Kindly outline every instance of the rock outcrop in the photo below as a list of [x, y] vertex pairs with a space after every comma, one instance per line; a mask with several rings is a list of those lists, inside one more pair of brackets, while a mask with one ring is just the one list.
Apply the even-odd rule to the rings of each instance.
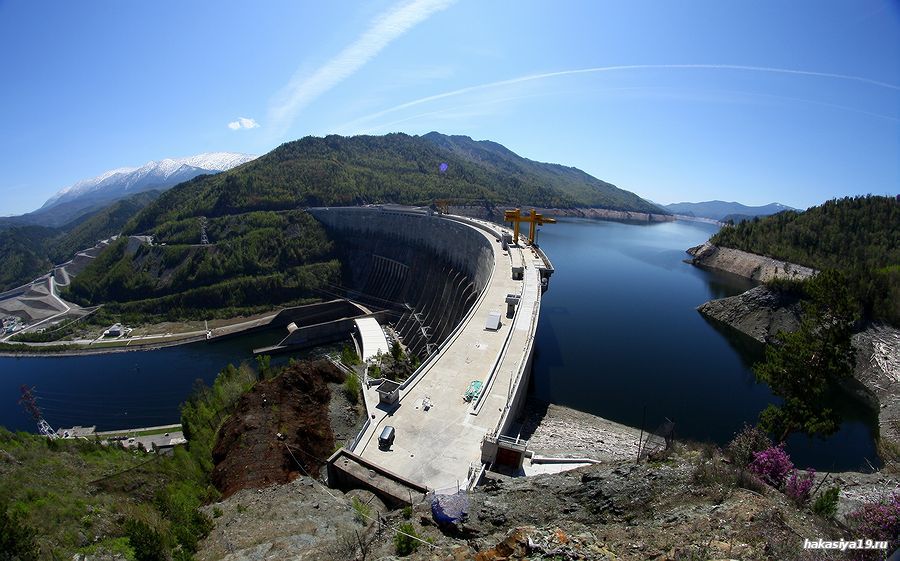
[[701, 245], [693, 247], [686, 251], [692, 256], [690, 263], [706, 268], [721, 270], [762, 282], [778, 278], [793, 280], [804, 280], [814, 275], [816, 271], [810, 268], [771, 258], [731, 248], [717, 246], [707, 242]]
[[893, 463], [895, 468], [900, 472], [900, 329], [882, 325], [873, 325], [864, 331], [853, 336], [852, 342], [856, 352], [856, 365], [854, 376], [865, 388], [870, 395], [870, 403], [878, 411], [879, 437], [877, 444], [879, 453], [886, 464]]
[[[879, 454], [888, 469], [900, 471], [900, 330], [886, 325], [873, 325], [853, 336], [852, 343], [856, 351], [856, 366], [854, 372], [854, 379], [845, 384], [846, 389], [868, 404], [878, 414], [879, 436], [876, 442]], [[737, 296], [709, 301], [698, 307], [698, 311], [705, 316], [739, 331], [762, 343], [766, 343], [780, 331], [790, 332], [798, 328], [800, 321], [800, 305], [797, 299], [764, 286], [758, 286]]]
[[[198, 560], [271, 561], [286, 559], [398, 559], [397, 527], [416, 533], [415, 551], [401, 558], [413, 561], [506, 561], [532, 559], [556, 559], [592, 561], [682, 561], [687, 559], [806, 560], [820, 559], [815, 552], [802, 550], [803, 539], [857, 537], [849, 530], [795, 506], [782, 492], [747, 478], [739, 483], [736, 468], [726, 463], [720, 453], [706, 446], [680, 446], [658, 462], [635, 464], [633, 460], [606, 462], [559, 474], [512, 478], [489, 472], [485, 484], [468, 493], [469, 517], [458, 525], [442, 527], [435, 524], [429, 502], [414, 496], [415, 504], [407, 511], [384, 512], [384, 506], [368, 496], [331, 490], [306, 477], [258, 491], [243, 490], [206, 510], [214, 516], [215, 530], [199, 545]], [[888, 475], [832, 474], [827, 484], [841, 484], [842, 514], [900, 488], [900, 480]]]
[[697, 308], [701, 314], [736, 329], [762, 343], [766, 342], [780, 331], [795, 331], [800, 325], [800, 306], [797, 298], [762, 285], [735, 296], [706, 302]]

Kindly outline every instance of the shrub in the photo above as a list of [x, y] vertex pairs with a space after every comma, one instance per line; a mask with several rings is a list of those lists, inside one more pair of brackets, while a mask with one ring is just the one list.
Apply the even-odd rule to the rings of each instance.
[[146, 523], [138, 520], [130, 519], [125, 522], [125, 532], [134, 551], [136, 561], [164, 561], [166, 558], [165, 549], [161, 535]]
[[739, 469], [736, 475], [735, 486], [761, 494], [765, 494], [766, 488], [766, 484], [754, 474], [744, 469]]
[[731, 486], [734, 481], [734, 474], [731, 468], [718, 462], [712, 461], [701, 461], [695, 468], [692, 474], [692, 483], [705, 486], [722, 485]]
[[[848, 516], [849, 525], [856, 531], [857, 535], [874, 540], [888, 540], [888, 552], [892, 552], [900, 546], [900, 493], [896, 493], [888, 500], [878, 503], [868, 503]], [[864, 552], [860, 551], [858, 559], [864, 560], [873, 559], [883, 559], [884, 551], [874, 551]]]
[[790, 477], [787, 482], [785, 489], [786, 495], [799, 507], [805, 505], [809, 500], [816, 473], [814, 469], [808, 469], [805, 474], [799, 475], [797, 470], [793, 470]]
[[340, 355], [342, 363], [348, 366], [352, 366], [360, 363], [361, 362], [354, 349], [349, 345], [345, 344], [342, 349]]
[[21, 561], [37, 561], [39, 552], [35, 541], [36, 531], [21, 521], [22, 515], [16, 512], [8, 513], [6, 504], [0, 503], [0, 559], [15, 559]]
[[728, 456], [738, 467], [745, 468], [753, 461], [755, 452], [759, 452], [771, 447], [772, 443], [764, 431], [757, 427], [752, 425], [744, 424], [743, 428], [739, 431], [726, 448], [726, 452]]
[[418, 536], [413, 525], [409, 522], [400, 524], [394, 538], [395, 552], [401, 556], [405, 556], [415, 552], [419, 545]]
[[813, 503], [812, 508], [813, 512], [819, 515], [829, 519], [833, 518], [836, 514], [839, 494], [839, 487], [831, 487], [820, 494]]
[[765, 450], [754, 453], [753, 460], [749, 466], [750, 471], [762, 478], [763, 481], [776, 488], [781, 488], [784, 484], [786, 477], [794, 468], [789, 456], [783, 449], [783, 445], [770, 447]]
[[371, 520], [371, 508], [368, 504], [364, 503], [354, 496], [352, 502], [352, 507], [355, 513], [354, 518], [361, 524], [365, 525]]
[[405, 519], [409, 520], [412, 516], [412, 507], [408, 505], [404, 507], [403, 508], [401, 512], [401, 513], [404, 519]]
[[345, 395], [352, 404], [358, 403], [361, 390], [361, 385], [359, 380], [354, 374], [348, 374], [344, 382], [343, 389]]

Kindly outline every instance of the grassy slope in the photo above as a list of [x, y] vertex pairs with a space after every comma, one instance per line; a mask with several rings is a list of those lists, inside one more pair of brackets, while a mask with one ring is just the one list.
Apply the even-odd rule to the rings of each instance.
[[99, 550], [132, 554], [126, 534], [126, 520], [141, 520], [160, 534], [166, 550], [182, 548], [189, 552], [208, 531], [211, 522], [196, 510], [202, 504], [219, 497], [209, 480], [212, 464], [211, 454], [219, 427], [229, 415], [236, 400], [256, 383], [257, 373], [243, 364], [240, 368], [228, 366], [217, 378], [212, 387], [198, 390], [182, 407], [182, 426], [189, 441], [188, 447], [178, 447], [173, 456], [158, 456], [111, 446], [103, 446], [87, 440], [51, 440], [23, 432], [13, 434], [0, 426], [0, 507], [23, 515], [25, 524], [36, 530], [41, 559], [71, 559], [76, 552], [90, 553]]
[[199, 246], [200, 226], [196, 218], [165, 222], [153, 230], [157, 244], [129, 248], [128, 239], [119, 240], [74, 279], [66, 293], [67, 297], [80, 304], [116, 302], [120, 312], [179, 318], [199, 314], [203, 317], [232, 315], [248, 311], [248, 307], [272, 305], [314, 298], [329, 283], [338, 283], [341, 268], [333, 258], [333, 245], [318, 222], [302, 211], [269, 212], [259, 211], [216, 217], [209, 220], [207, 230], [212, 245]]

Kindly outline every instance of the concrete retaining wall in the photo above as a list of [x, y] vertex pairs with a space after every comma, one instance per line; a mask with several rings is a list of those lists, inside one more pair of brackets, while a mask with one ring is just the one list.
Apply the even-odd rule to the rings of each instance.
[[423, 359], [433, 353], [446, 339], [466, 314], [489, 281], [493, 265], [491, 241], [464, 224], [415, 210], [383, 209], [379, 207], [349, 207], [310, 210], [336, 240], [342, 254], [345, 283], [350, 290], [348, 296], [371, 307], [388, 310], [393, 314], [394, 327], [409, 351]]
[[493, 260], [489, 245], [486, 239], [463, 224], [414, 211], [384, 210], [378, 207], [310, 208], [310, 213], [327, 227], [347, 232], [353, 232], [365, 236], [385, 237], [404, 242], [410, 246], [427, 248], [438, 258], [451, 264], [455, 269], [465, 271], [473, 280], [479, 293], [490, 277]]

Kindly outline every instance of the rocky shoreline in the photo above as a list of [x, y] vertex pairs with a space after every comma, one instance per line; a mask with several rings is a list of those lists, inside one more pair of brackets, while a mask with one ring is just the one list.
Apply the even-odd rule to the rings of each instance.
[[[845, 386], [848, 391], [870, 406], [877, 413], [879, 433], [876, 443], [879, 454], [887, 470], [900, 473], [900, 330], [889, 326], [876, 324], [853, 336], [852, 342], [856, 352], [856, 365], [853, 378]], [[761, 343], [766, 343], [780, 331], [793, 331], [800, 326], [800, 304], [798, 298], [761, 285], [736, 296], [709, 301], [696, 308], [703, 316], [737, 331]], [[807, 278], [816, 272], [809, 268], [728, 248], [722, 248], [707, 243], [687, 250], [692, 256], [691, 263], [703, 267], [721, 270], [756, 280], [766, 280], [777, 277], [798, 280]]]
[[528, 441], [528, 448], [538, 455], [569, 458], [588, 458], [604, 462], [626, 460], [633, 460], [637, 457], [639, 441], [641, 437], [640, 430], [589, 414], [558, 405], [542, 402], [530, 397], [524, 409], [520, 437]]
[[752, 338], [760, 343], [765, 343], [779, 331], [789, 332], [798, 329], [800, 322], [800, 306], [798, 298], [772, 289], [763, 284], [736, 296], [708, 301], [696, 308], [702, 315], [732, 328]]
[[731, 248], [721, 247], [705, 242], [706, 243], [688, 249], [687, 253], [693, 257], [689, 261], [696, 266], [724, 271], [758, 281], [764, 282], [778, 278], [793, 280], [805, 280], [814, 275], [816, 271], [811, 268]]

